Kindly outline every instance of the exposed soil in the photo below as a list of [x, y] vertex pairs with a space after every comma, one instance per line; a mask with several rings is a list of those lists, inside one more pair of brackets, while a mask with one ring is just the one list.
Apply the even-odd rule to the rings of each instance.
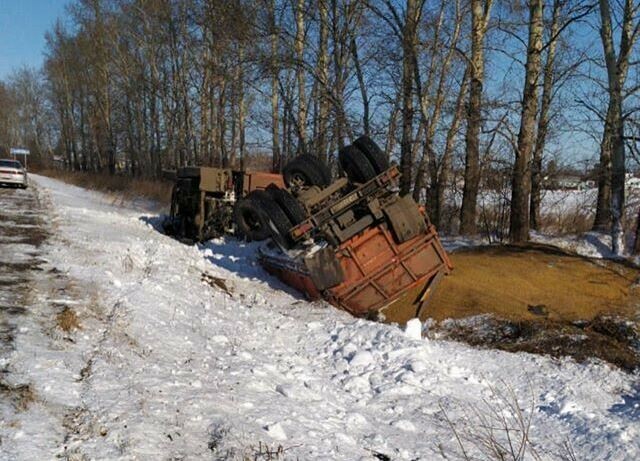
[[627, 370], [640, 369], [640, 270], [629, 265], [608, 261], [594, 260], [566, 253], [552, 247], [536, 245], [523, 247], [510, 246], [479, 248], [452, 254], [451, 258], [455, 267], [453, 273], [442, 281], [424, 314], [424, 319], [431, 317], [435, 322], [430, 334], [464, 341], [477, 346], [486, 346], [511, 351], [522, 351], [557, 356], [570, 356], [580, 361], [592, 358], [599, 358]]

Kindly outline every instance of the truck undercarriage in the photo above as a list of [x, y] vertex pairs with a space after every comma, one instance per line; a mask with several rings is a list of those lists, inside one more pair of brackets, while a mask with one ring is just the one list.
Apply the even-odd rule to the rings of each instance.
[[339, 152], [339, 161], [345, 176], [332, 181], [329, 169], [315, 157], [308, 155], [297, 157], [285, 167], [282, 175], [266, 173], [249, 173], [227, 169], [186, 167], [176, 171], [170, 216], [165, 225], [167, 232], [186, 240], [201, 241], [228, 234], [252, 240], [270, 240], [259, 250], [259, 260], [265, 269], [312, 299], [323, 298], [332, 304], [355, 315], [391, 321], [405, 321], [418, 315], [425, 307], [440, 278], [453, 268], [433, 226], [422, 208], [409, 196], [400, 196], [398, 184], [400, 174], [397, 167], [389, 165], [388, 158], [371, 139], [363, 136]]

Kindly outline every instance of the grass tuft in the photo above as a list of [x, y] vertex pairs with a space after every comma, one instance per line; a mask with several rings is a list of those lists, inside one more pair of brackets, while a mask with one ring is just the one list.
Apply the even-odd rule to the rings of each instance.
[[58, 327], [65, 332], [69, 332], [76, 329], [80, 329], [80, 324], [78, 318], [76, 314], [73, 310], [66, 306], [56, 317], [56, 322]]

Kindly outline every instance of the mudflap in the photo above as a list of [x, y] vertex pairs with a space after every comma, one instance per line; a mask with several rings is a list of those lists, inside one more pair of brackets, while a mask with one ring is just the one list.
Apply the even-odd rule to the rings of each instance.
[[343, 282], [345, 278], [344, 272], [337, 257], [336, 258], [335, 252], [332, 248], [326, 247], [315, 252], [311, 255], [304, 258], [305, 265], [313, 282], [319, 291], [322, 291], [336, 286]]
[[426, 232], [426, 225], [424, 217], [420, 212], [418, 206], [411, 196], [406, 195], [383, 209], [395, 237], [398, 243], [402, 243]]

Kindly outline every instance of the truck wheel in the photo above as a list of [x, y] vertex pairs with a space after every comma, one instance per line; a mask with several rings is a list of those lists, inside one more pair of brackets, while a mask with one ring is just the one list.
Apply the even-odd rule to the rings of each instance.
[[352, 145], [342, 148], [339, 152], [339, 160], [342, 168], [351, 182], [358, 183], [364, 183], [376, 177], [377, 175], [374, 167], [365, 154], [356, 147]]
[[292, 223], [283, 210], [269, 194], [263, 190], [255, 190], [242, 199], [237, 202], [234, 212], [234, 218], [241, 233], [251, 240], [259, 241], [264, 240], [270, 236], [280, 244], [286, 248], [290, 247], [290, 240], [287, 235], [289, 230], [293, 227]]
[[274, 201], [276, 202], [285, 213], [293, 225], [296, 226], [305, 220], [307, 216], [305, 209], [298, 200], [293, 197], [289, 192], [274, 185], [270, 185], [266, 190]]
[[287, 187], [307, 187], [314, 186], [325, 187], [329, 185], [331, 181], [331, 175], [327, 166], [317, 158], [311, 155], [301, 155], [290, 162], [284, 167], [283, 171], [284, 181]]
[[268, 221], [261, 206], [260, 202], [252, 198], [252, 193], [237, 201], [234, 207], [233, 215], [234, 221], [237, 227], [239, 234], [252, 241], [261, 241], [267, 239], [270, 235], [270, 230], [268, 225]]
[[249, 195], [253, 195], [252, 200], [256, 200], [261, 208], [262, 214], [265, 218], [265, 225], [273, 239], [282, 246], [286, 248], [290, 248], [292, 243], [288, 235], [289, 230], [294, 226], [283, 209], [272, 197], [269, 193], [263, 190], [256, 190]]
[[361, 151], [362, 151], [373, 166], [377, 174], [380, 174], [388, 169], [389, 169], [389, 159], [376, 143], [369, 137], [364, 135], [356, 139], [353, 144]]

